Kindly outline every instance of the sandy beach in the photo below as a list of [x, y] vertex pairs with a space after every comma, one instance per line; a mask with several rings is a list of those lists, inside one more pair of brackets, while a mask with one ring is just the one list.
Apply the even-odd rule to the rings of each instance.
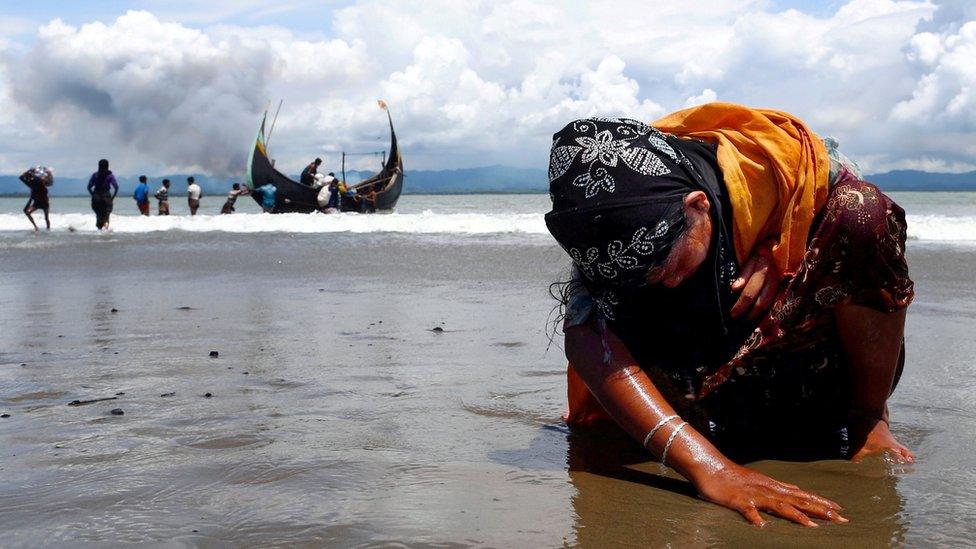
[[[99, 234], [59, 231], [45, 235], [4, 232], [0, 248], [0, 408], [0, 504], [3, 546], [153, 542], [187, 545], [334, 546], [638, 546], [731, 544], [852, 547], [972, 544], [976, 460], [971, 451], [974, 430], [976, 258], [970, 245], [912, 240], [908, 251], [918, 296], [908, 315], [906, 371], [891, 402], [894, 433], [919, 454], [913, 466], [892, 466], [883, 461], [759, 462], [755, 468], [840, 502], [851, 524], [808, 529], [775, 520], [764, 531], [748, 526], [738, 515], [695, 498], [689, 484], [656, 464], [635, 444], [609, 436], [570, 432], [559, 419], [565, 405], [564, 360], [558, 342], [550, 346], [548, 284], [566, 275], [565, 255], [548, 237], [529, 234], [294, 233], [191, 232], [186, 230]], [[70, 407], [72, 400], [114, 399]]]

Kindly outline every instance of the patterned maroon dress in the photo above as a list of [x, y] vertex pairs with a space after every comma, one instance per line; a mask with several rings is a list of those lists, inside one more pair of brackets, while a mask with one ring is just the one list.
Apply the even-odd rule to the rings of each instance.
[[[844, 171], [830, 191], [828, 201], [814, 223], [805, 258], [796, 275], [785, 280], [773, 305], [731, 361], [704, 376], [697, 402], [712, 420], [709, 427], [717, 437], [739, 446], [765, 441], [766, 446], [780, 445], [769, 437], [799, 428], [804, 441], [825, 440], [844, 429], [850, 407], [850, 384], [847, 364], [832, 311], [838, 305], [855, 304], [890, 313], [909, 306], [915, 293], [905, 257], [906, 225], [904, 210], [876, 187]], [[895, 382], [901, 374], [904, 358], [904, 347]]]

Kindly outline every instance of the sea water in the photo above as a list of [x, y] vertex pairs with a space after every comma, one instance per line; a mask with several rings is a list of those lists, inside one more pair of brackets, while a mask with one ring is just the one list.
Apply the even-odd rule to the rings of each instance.
[[[218, 214], [224, 199], [216, 196], [204, 198], [199, 215], [190, 218], [184, 197], [173, 197], [170, 202], [173, 215], [144, 217], [137, 215], [134, 202], [128, 197], [117, 197], [111, 225], [113, 233], [132, 234], [171, 231], [245, 233], [397, 233], [403, 235], [495, 235], [500, 238], [530, 236], [529, 240], [543, 245], [551, 244], [543, 217], [551, 205], [547, 195], [404, 195], [395, 212], [381, 215], [339, 214], [263, 214], [250, 197], [242, 197], [237, 202], [238, 214], [227, 216]], [[930, 242], [976, 244], [976, 193], [908, 192], [890, 194], [907, 211], [909, 239]], [[52, 197], [51, 231], [90, 233], [96, 232], [88, 200], [81, 197]], [[30, 226], [21, 211], [26, 198], [0, 198], [0, 233], [21, 233]], [[34, 219], [43, 221], [39, 212]]]

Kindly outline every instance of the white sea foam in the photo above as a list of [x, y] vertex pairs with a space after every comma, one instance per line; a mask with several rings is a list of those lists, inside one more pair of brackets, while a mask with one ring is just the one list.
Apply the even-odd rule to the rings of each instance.
[[976, 217], [970, 216], [911, 215], [907, 216], [909, 238], [915, 240], [926, 241], [969, 243], [976, 244]]
[[[283, 233], [375, 233], [438, 234], [548, 234], [541, 214], [435, 213], [427, 210], [416, 214], [387, 214], [365, 215], [352, 213], [334, 214], [258, 214], [240, 213], [231, 215], [157, 216], [150, 217], [126, 215], [112, 215], [111, 228], [113, 233], [145, 233], [165, 231], [252, 233], [274, 232]], [[96, 232], [93, 214], [70, 213], [50, 215], [52, 231]], [[30, 226], [24, 215], [0, 214], [0, 231], [23, 231]]]
[[[113, 233], [147, 233], [167, 231], [249, 233], [381, 233], [474, 235], [497, 234], [548, 235], [542, 213], [436, 213], [426, 210], [421, 213], [364, 215], [356, 214], [250, 214], [149, 217], [126, 215], [113, 215], [111, 224]], [[914, 240], [968, 243], [976, 244], [976, 217], [970, 216], [908, 215], [909, 238]], [[92, 234], [95, 230], [93, 214], [69, 213], [51, 215], [52, 230], [56, 232], [73, 231]], [[0, 214], [0, 231], [25, 231], [30, 227], [24, 216], [15, 214]]]

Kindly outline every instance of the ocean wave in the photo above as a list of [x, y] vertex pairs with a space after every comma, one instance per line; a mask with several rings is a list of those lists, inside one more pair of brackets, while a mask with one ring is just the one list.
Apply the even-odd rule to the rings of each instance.
[[[371, 215], [349, 214], [261, 214], [239, 213], [230, 215], [166, 216], [147, 217], [128, 215], [112, 215], [112, 232], [118, 234], [172, 231], [246, 233], [380, 233], [476, 235], [497, 234], [548, 235], [542, 213], [437, 213], [427, 210], [420, 213], [406, 214], [396, 213]], [[955, 216], [922, 215], [908, 217], [909, 239], [924, 241], [976, 243], [976, 216]], [[51, 214], [52, 231], [95, 233], [94, 216], [89, 213]], [[22, 232], [30, 228], [24, 215], [11, 214], [0, 214], [0, 231]]]
[[[367, 215], [352, 213], [330, 214], [259, 214], [239, 213], [231, 215], [154, 216], [112, 215], [111, 230], [115, 233], [147, 233], [167, 231], [249, 233], [396, 233], [421, 234], [548, 234], [542, 214], [468, 213], [435, 213], [428, 210], [418, 214], [402, 214], [398, 213]], [[93, 215], [78, 213], [52, 214], [50, 218], [52, 232], [96, 232]], [[0, 231], [23, 231], [31, 227], [24, 215], [0, 214]], [[35, 215], [36, 221], [42, 224], [43, 218]]]
[[923, 241], [970, 243], [976, 244], [976, 216], [909, 215], [907, 218], [909, 239]]

